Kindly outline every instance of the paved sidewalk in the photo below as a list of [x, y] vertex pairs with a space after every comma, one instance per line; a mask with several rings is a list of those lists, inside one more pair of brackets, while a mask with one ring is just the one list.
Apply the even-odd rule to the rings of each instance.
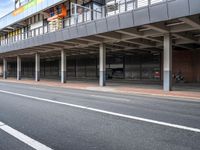
[[186, 99], [195, 100], [199, 100], [200, 102], [200, 88], [199, 84], [194, 86], [195, 85], [189, 85], [189, 87], [186, 83], [184, 86], [179, 85], [181, 86], [174, 87], [174, 91], [166, 92], [162, 91], [162, 86], [158, 84], [148, 83], [147, 84], [141, 83], [126, 83], [120, 82], [122, 83], [116, 82], [117, 83], [112, 82], [108, 82], [107, 86], [105, 87], [99, 87], [97, 82], [92, 81], [94, 82], [88, 81], [90, 82], [82, 81], [69, 81], [65, 84], [60, 83], [59, 81], [51, 80], [42, 80], [39, 82], [35, 82], [34, 80], [30, 80], [26, 79], [18, 81], [15, 79], [8, 79], [6, 80], [0, 79], [0, 82], [4, 82], [19, 83], [35, 85], [41, 85], [55, 87], [78, 89], [98, 91], [118, 93], [129, 94], [134, 94], [150, 96], [169, 97], [173, 98], [176, 97]]

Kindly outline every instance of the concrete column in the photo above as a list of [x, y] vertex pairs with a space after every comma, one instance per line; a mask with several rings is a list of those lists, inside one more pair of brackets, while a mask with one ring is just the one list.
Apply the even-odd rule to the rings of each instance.
[[7, 62], [6, 58], [3, 58], [3, 79], [7, 79]]
[[163, 87], [164, 91], [171, 91], [172, 85], [172, 42], [171, 35], [169, 34], [165, 34], [164, 37], [164, 51], [163, 55], [164, 53], [163, 59], [164, 63], [163, 61], [163, 72], [164, 70], [163, 75], [164, 75], [163, 80]]
[[35, 81], [40, 81], [40, 54], [36, 53], [35, 56]]
[[19, 56], [17, 56], [17, 80], [21, 80], [21, 57]]
[[66, 52], [63, 50], [61, 50], [61, 83], [66, 83], [66, 64], [67, 66], [66, 57]]
[[101, 86], [105, 86], [106, 84], [106, 49], [105, 44], [100, 44], [99, 49], [99, 85]]

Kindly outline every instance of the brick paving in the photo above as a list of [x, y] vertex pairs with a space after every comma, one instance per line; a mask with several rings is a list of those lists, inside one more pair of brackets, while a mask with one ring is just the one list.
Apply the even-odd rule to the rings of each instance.
[[33, 81], [35, 80], [26, 79], [18, 81], [15, 79], [8, 79], [6, 80], [0, 79], [1, 82], [6, 82], [19, 83], [35, 85], [41, 85], [54, 87], [58, 87], [76, 89], [99, 91], [108, 92], [128, 94], [135, 94], [151, 96], [168, 97], [172, 97], [184, 98], [194, 100], [199, 100], [200, 102], [200, 86], [198, 85], [192, 86], [192, 85], [188, 87], [181, 86], [177, 88], [173, 91], [168, 92], [164, 92], [161, 85], [157, 84], [142, 84], [126, 83], [127, 84], [121, 83], [113, 83], [115, 82], [108, 83], [106, 87], [99, 87], [98, 82], [74, 81], [69, 81], [65, 84], [60, 83], [59, 81], [51, 80], [42, 80], [38, 82]]

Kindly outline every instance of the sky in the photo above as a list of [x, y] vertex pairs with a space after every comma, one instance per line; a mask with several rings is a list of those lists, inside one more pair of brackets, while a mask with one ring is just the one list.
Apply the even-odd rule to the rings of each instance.
[[0, 0], [0, 18], [5, 15], [9, 13], [14, 10], [14, 0]]

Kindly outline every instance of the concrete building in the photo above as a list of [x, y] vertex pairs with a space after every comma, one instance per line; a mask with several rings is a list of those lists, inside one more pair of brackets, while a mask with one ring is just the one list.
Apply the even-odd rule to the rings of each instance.
[[200, 0], [16, 0], [14, 11], [0, 18], [0, 73], [5, 80], [8, 77], [14, 77], [18, 80], [25, 78], [34, 78], [37, 82], [41, 79], [59, 79], [62, 83], [66, 83], [69, 79], [99, 79], [99, 86], [105, 86], [107, 80], [140, 80], [144, 82], [150, 81], [163, 83], [163, 90], [170, 91], [172, 86], [172, 82], [200, 83]]

